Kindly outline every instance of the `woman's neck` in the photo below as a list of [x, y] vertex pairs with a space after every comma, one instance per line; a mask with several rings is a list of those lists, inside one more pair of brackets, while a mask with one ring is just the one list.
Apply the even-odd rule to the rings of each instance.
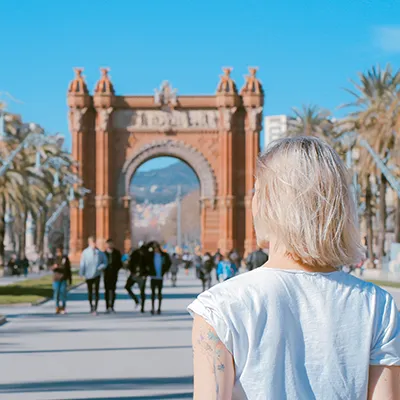
[[333, 272], [337, 270], [337, 269], [331, 266], [321, 267], [316, 267], [314, 268], [295, 260], [288, 255], [286, 249], [275, 242], [271, 240], [269, 250], [269, 258], [267, 262], [263, 267], [269, 268], [287, 270], [295, 270], [311, 272]]

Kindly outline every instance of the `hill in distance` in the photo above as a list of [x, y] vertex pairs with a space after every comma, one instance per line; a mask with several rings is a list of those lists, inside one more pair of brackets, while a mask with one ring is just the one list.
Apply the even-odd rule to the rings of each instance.
[[177, 162], [166, 167], [159, 169], [148, 171], [138, 171], [134, 176], [131, 183], [131, 194], [137, 203], [143, 203], [147, 201], [154, 204], [167, 204], [175, 201], [179, 184], [180, 185], [182, 196], [199, 189], [200, 184], [196, 174], [188, 165], [181, 161]]

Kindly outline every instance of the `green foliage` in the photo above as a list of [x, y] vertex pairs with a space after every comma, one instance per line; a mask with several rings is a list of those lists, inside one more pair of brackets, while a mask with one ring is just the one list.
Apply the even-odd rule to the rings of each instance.
[[[51, 298], [53, 294], [52, 284], [53, 280], [52, 274], [36, 279], [29, 279], [18, 283], [5, 286], [0, 286], [0, 305], [30, 303], [30, 304], [39, 302], [48, 298]], [[85, 280], [74, 273], [73, 280], [73, 285], [79, 284]]]

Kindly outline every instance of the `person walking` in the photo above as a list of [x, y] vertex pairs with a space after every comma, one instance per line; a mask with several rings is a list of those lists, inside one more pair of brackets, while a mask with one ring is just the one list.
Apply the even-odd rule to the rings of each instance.
[[[93, 315], [97, 315], [97, 311], [99, 299], [100, 280], [102, 272], [108, 265], [108, 261], [105, 254], [96, 247], [96, 240], [93, 236], [88, 238], [88, 247], [82, 252], [80, 264], [80, 275], [85, 278], [88, 290], [88, 299], [90, 306], [90, 311]], [[92, 301], [94, 296], [94, 302]]]
[[236, 249], [232, 249], [229, 254], [229, 258], [235, 265], [237, 271], [239, 271], [239, 270], [241, 266], [241, 262], [242, 260], [237, 250]]
[[171, 267], [170, 269], [172, 286], [175, 287], [176, 287], [177, 279], [177, 275], [179, 270], [179, 266], [180, 266], [182, 262], [181, 258], [178, 253], [173, 253], [172, 257], [171, 258]]
[[268, 260], [268, 255], [260, 248], [257, 249], [257, 250], [253, 252], [247, 257], [246, 261], [246, 265], [249, 271], [260, 267], [265, 264]]
[[200, 247], [196, 246], [193, 258], [193, 262], [195, 267], [196, 278], [200, 279], [200, 270], [202, 266], [202, 257], [200, 249]]
[[30, 267], [29, 261], [25, 255], [24, 255], [22, 259], [20, 259], [19, 264], [20, 269], [23, 273], [25, 278], [28, 276], [29, 270], [29, 265]]
[[151, 295], [152, 307], [151, 314], [154, 315], [155, 313], [155, 306], [156, 290], [158, 293], [158, 306], [157, 313], [161, 314], [162, 295], [163, 283], [163, 278], [166, 272], [169, 271], [171, 265], [171, 261], [170, 257], [167, 253], [162, 251], [161, 246], [155, 242], [152, 247], [151, 251], [149, 251], [149, 260], [151, 284]]
[[106, 313], [116, 312], [114, 308], [116, 297], [116, 290], [118, 278], [119, 271], [122, 267], [122, 259], [121, 252], [115, 248], [112, 239], [108, 239], [106, 242], [106, 249], [105, 253], [107, 260], [107, 266], [104, 272], [104, 285], [105, 291]]
[[20, 276], [21, 272], [20, 271], [19, 264], [17, 258], [15, 254], [13, 254], [7, 264], [7, 268], [10, 274], [11, 275], [15, 275]]
[[72, 285], [72, 278], [71, 265], [68, 256], [63, 254], [63, 248], [57, 248], [55, 257], [51, 269], [53, 272], [53, 294], [56, 310], [56, 314], [66, 314], [67, 291], [68, 285]]
[[223, 282], [233, 277], [237, 274], [238, 271], [235, 264], [230, 258], [230, 254], [226, 254], [223, 258], [218, 264], [216, 273], [217, 277], [217, 281], [222, 282]]
[[214, 265], [213, 258], [209, 252], [207, 252], [202, 259], [202, 264], [200, 270], [199, 277], [202, 282], [202, 286], [203, 290], [204, 291], [211, 288], [212, 279], [211, 274], [214, 267]]
[[377, 400], [400, 399], [400, 323], [399, 312], [392, 296], [380, 287], [338, 270], [338, 266], [358, 262], [362, 254], [357, 218], [357, 209], [349, 183], [348, 172], [339, 155], [323, 140], [309, 136], [285, 138], [272, 142], [257, 163], [255, 190], [252, 203], [254, 224], [259, 247], [265, 247], [267, 240], [270, 244], [269, 260], [264, 266], [224, 282], [201, 294], [188, 308], [194, 316], [193, 337], [194, 363], [194, 398], [199, 399], [361, 399]]
[[139, 300], [132, 290], [132, 288], [136, 283], [140, 289], [141, 305], [141, 313], [145, 313], [145, 304], [146, 296], [145, 292], [146, 284], [147, 277], [149, 273], [148, 262], [148, 251], [147, 246], [143, 243], [139, 243], [140, 247], [132, 252], [129, 258], [128, 265], [128, 269], [130, 273], [125, 285], [125, 289], [135, 303], [137, 308], [139, 304]]

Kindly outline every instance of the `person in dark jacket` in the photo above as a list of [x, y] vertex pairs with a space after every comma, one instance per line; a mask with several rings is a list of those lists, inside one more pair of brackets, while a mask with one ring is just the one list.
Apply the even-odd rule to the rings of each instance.
[[158, 309], [157, 313], [161, 314], [162, 293], [163, 283], [163, 277], [169, 270], [171, 266], [171, 261], [170, 257], [168, 253], [162, 251], [161, 246], [157, 243], [155, 241], [149, 249], [148, 256], [149, 274], [151, 278], [151, 292], [152, 308], [151, 312], [154, 316], [155, 312], [155, 305], [156, 289], [158, 293]]
[[203, 290], [204, 291], [211, 288], [212, 279], [211, 274], [213, 269], [215, 265], [214, 264], [213, 258], [209, 252], [207, 252], [202, 259], [202, 264], [199, 273], [199, 278], [202, 282], [202, 286]]
[[104, 285], [105, 291], [106, 313], [115, 312], [114, 308], [116, 296], [116, 289], [118, 278], [119, 271], [122, 266], [122, 259], [121, 252], [115, 248], [112, 239], [108, 239], [106, 242], [106, 249], [105, 254], [107, 258], [108, 263], [106, 268], [104, 271]]
[[65, 314], [66, 312], [67, 290], [68, 282], [71, 286], [72, 282], [71, 264], [67, 255], [63, 255], [63, 250], [60, 248], [58, 248], [51, 268], [53, 272], [53, 286], [54, 298], [56, 309], [56, 314]]
[[139, 301], [137, 296], [133, 293], [132, 288], [136, 283], [140, 289], [141, 305], [141, 313], [144, 313], [146, 296], [145, 292], [146, 284], [147, 277], [149, 273], [148, 268], [148, 257], [147, 255], [148, 251], [147, 247], [144, 243], [140, 243], [140, 247], [132, 252], [129, 258], [128, 265], [128, 270], [131, 272], [126, 282], [125, 288], [130, 296], [138, 307]]
[[13, 254], [8, 262], [7, 267], [11, 275], [16, 275], [20, 276], [21, 272], [19, 266], [19, 264], [17, 258], [15, 254]]
[[250, 271], [259, 267], [265, 264], [268, 260], [268, 256], [260, 247], [259, 249], [253, 252], [247, 257], [246, 264], [249, 271]]
[[23, 273], [26, 278], [28, 275], [29, 269], [29, 265], [30, 267], [29, 261], [25, 255], [19, 262], [19, 265], [20, 269]]

